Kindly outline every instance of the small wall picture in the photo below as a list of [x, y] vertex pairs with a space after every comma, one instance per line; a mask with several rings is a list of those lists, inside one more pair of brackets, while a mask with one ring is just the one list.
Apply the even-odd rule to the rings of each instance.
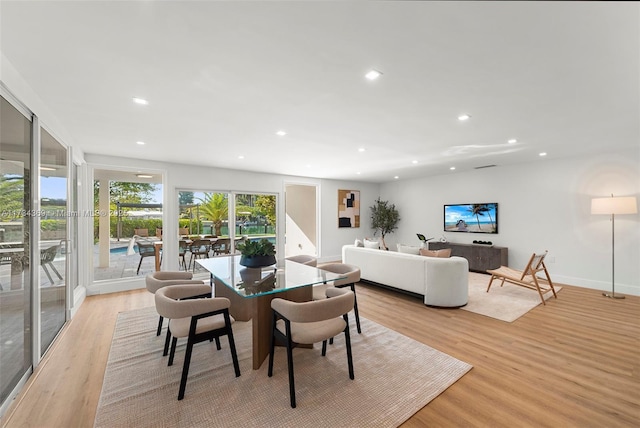
[[360, 224], [360, 191], [356, 190], [338, 190], [338, 227], [341, 228], [345, 227], [352, 228], [359, 228]]

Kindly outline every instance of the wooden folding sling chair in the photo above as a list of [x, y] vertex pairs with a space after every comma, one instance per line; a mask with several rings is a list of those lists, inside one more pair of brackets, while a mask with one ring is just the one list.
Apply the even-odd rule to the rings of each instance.
[[[501, 286], [507, 282], [537, 291], [543, 304], [546, 304], [543, 294], [551, 290], [556, 299], [557, 295], [547, 269], [544, 263], [544, 259], [548, 252], [547, 250], [542, 254], [538, 254], [534, 253], [531, 257], [524, 270], [522, 271], [503, 266], [497, 269], [487, 270], [487, 273], [491, 274], [491, 279], [488, 285], [487, 291], [488, 293], [494, 279], [501, 279]], [[543, 271], [546, 278], [538, 277], [537, 274]]]

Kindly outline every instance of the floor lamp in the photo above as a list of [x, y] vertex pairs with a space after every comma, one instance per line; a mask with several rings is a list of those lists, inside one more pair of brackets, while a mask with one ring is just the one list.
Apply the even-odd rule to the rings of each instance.
[[624, 299], [625, 296], [615, 294], [615, 253], [614, 238], [615, 232], [614, 227], [615, 219], [615, 215], [626, 214], [637, 214], [637, 203], [635, 197], [614, 197], [612, 193], [611, 197], [601, 198], [596, 198], [592, 199], [591, 210], [591, 214], [606, 214], [611, 216], [612, 234], [612, 293], [603, 293], [604, 296], [616, 299]]

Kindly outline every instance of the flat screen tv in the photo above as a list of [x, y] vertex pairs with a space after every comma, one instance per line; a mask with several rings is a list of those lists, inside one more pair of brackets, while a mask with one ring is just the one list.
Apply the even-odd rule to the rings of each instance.
[[498, 203], [483, 203], [481, 204], [462, 204], [444, 205], [444, 231], [451, 232], [462, 232], [498, 234]]

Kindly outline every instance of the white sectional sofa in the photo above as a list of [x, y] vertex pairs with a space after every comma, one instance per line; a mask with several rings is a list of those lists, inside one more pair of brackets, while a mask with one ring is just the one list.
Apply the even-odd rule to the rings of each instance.
[[425, 305], [443, 307], [460, 307], [466, 305], [468, 301], [468, 261], [461, 257], [438, 258], [360, 247], [352, 245], [345, 245], [342, 249], [342, 262], [360, 267], [361, 279], [423, 296]]

